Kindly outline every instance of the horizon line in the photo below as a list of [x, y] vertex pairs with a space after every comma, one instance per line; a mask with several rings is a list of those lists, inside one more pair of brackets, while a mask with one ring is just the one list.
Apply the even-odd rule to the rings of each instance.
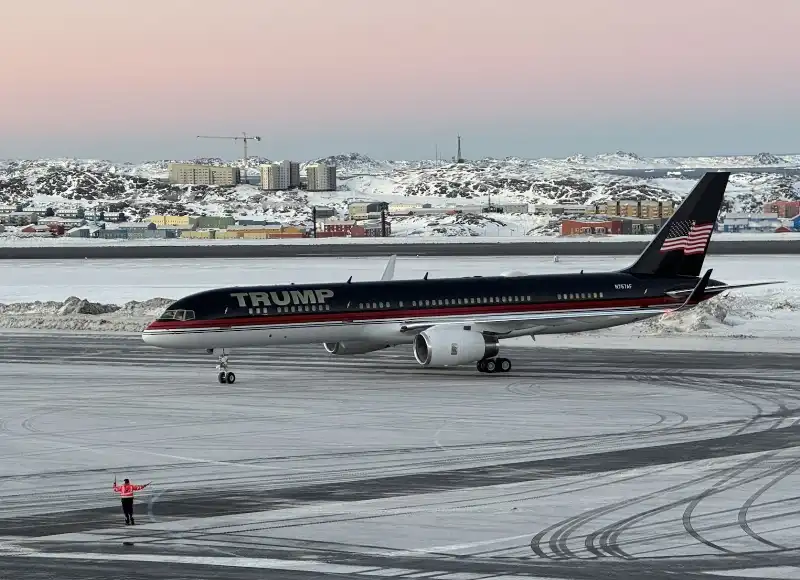
[[[565, 156], [552, 156], [527, 157], [515, 155], [509, 155], [502, 157], [485, 156], [477, 158], [463, 157], [464, 162], [487, 160], [491, 159], [502, 160], [515, 158], [526, 161], [549, 160], [564, 160], [576, 156], [584, 156], [588, 158], [592, 158], [622, 154], [634, 155], [643, 160], [667, 159], [671, 158], [684, 159], [733, 157], [753, 157], [763, 154], [773, 155], [777, 157], [786, 156], [790, 157], [800, 156], [800, 152], [790, 152], [774, 153], [767, 151], [760, 151], [756, 153], [739, 153], [655, 155], [643, 156], [631, 151], [617, 150], [616, 151], [588, 154], [578, 152]], [[58, 160], [91, 161], [104, 162], [114, 164], [138, 164], [194, 161], [204, 159], [211, 159], [234, 162], [243, 161], [243, 157], [234, 158], [217, 156], [199, 156], [183, 158], [169, 158], [137, 160], [117, 160], [95, 157], [57, 156], [53, 157], [19, 158], [0, 158], [0, 160], [14, 162]], [[437, 158], [404, 158], [384, 159], [373, 157], [365, 153], [352, 152], [311, 157], [304, 161], [298, 159], [272, 158], [260, 155], [248, 156], [248, 159], [266, 159], [272, 161], [290, 160], [305, 163], [341, 156], [359, 155], [377, 162], [435, 162]], [[456, 163], [449, 157], [438, 159], [446, 163]]]

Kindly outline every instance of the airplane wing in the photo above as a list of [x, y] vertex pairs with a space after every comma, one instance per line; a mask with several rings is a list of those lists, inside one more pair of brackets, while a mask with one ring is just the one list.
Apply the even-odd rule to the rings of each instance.
[[427, 321], [421, 320], [401, 325], [401, 333], [415, 334], [436, 326], [452, 326], [457, 327], [470, 326], [472, 330], [500, 336], [523, 330], [544, 334], [552, 332], [562, 332], [567, 328], [589, 330], [594, 327], [605, 327], [609, 320], [615, 318], [626, 321], [636, 321], [660, 315], [674, 310], [677, 305], [665, 305], [643, 308], [614, 308], [577, 311], [556, 311], [501, 315], [465, 315]]
[[396, 255], [392, 255], [389, 259], [382, 276], [380, 281], [389, 281], [393, 279], [395, 269]]
[[401, 332], [421, 332], [429, 327], [443, 325], [454, 326], [470, 326], [471, 330], [500, 337], [514, 333], [535, 334], [544, 334], [569, 331], [583, 331], [606, 327], [614, 318], [626, 323], [642, 320], [666, 313], [679, 311], [690, 307], [692, 302], [696, 302], [705, 292], [713, 270], [709, 269], [690, 292], [683, 302], [679, 306], [668, 304], [651, 307], [590, 309], [575, 311], [555, 311], [502, 315], [483, 318], [479, 316], [471, 318], [448, 317], [445, 321], [440, 320], [432, 323], [420, 322], [410, 324], [401, 327]]

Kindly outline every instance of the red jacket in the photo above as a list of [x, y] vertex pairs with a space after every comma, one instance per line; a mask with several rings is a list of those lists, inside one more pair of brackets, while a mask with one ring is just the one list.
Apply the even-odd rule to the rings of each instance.
[[119, 493], [121, 498], [134, 498], [134, 491], [138, 491], [144, 489], [148, 484], [142, 485], [127, 484], [117, 485], [115, 482], [113, 489], [115, 492]]

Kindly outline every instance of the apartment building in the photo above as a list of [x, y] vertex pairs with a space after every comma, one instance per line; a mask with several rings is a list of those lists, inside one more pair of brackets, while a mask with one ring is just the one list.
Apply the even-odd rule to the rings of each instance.
[[674, 204], [670, 201], [642, 200], [638, 201], [630, 200], [617, 200], [619, 201], [596, 204], [588, 213], [599, 215], [634, 218], [651, 219], [670, 217], [674, 212], [675, 208]]
[[308, 191], [333, 191], [337, 189], [336, 180], [336, 166], [323, 163], [310, 164], [306, 167], [307, 181], [307, 187]]
[[239, 167], [227, 166], [219, 166], [196, 164], [171, 163], [169, 166], [169, 182], [176, 184], [213, 185], [229, 186], [237, 184], [241, 182], [241, 176]]
[[260, 166], [261, 178], [261, 188], [265, 190], [277, 191], [300, 187], [300, 166], [298, 162], [283, 160], [273, 163]]

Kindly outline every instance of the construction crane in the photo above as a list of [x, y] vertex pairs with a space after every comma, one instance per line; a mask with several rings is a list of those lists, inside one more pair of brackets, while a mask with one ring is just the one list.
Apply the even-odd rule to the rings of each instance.
[[197, 136], [197, 138], [210, 139], [227, 139], [236, 141], [238, 140], [242, 140], [244, 145], [244, 182], [249, 183], [247, 176], [248, 148], [248, 140], [262, 141], [260, 136], [248, 136], [244, 131], [241, 137], [211, 136]]

